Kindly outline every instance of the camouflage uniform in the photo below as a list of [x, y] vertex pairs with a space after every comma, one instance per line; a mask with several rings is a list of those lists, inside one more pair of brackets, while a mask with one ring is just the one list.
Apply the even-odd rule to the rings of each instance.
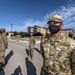
[[71, 72], [72, 70], [72, 75], [75, 75], [75, 40], [71, 38], [69, 38], [69, 39], [71, 43], [71, 47], [73, 51], [71, 52], [71, 56], [70, 60], [71, 62], [70, 61], [71, 65], [71, 70], [72, 68]]
[[42, 47], [43, 51], [42, 49], [43, 52], [41, 53], [43, 56], [43, 66], [41, 70], [41, 74], [39, 75], [73, 75], [71, 74], [70, 61], [70, 54], [72, 50], [70, 47], [70, 41], [68, 39], [68, 37], [67, 37], [61, 32], [60, 36], [58, 38], [54, 38], [50, 37], [49, 39], [43, 39], [42, 43]]
[[5, 52], [5, 46], [4, 41], [1, 33], [0, 35], [0, 71], [5, 68], [4, 67], [5, 62], [4, 60]]
[[72, 53], [71, 59], [71, 63], [72, 75], [75, 75], [75, 48], [74, 51]]
[[41, 40], [40, 45], [40, 52], [42, 55], [42, 57], [44, 53], [43, 52], [43, 46], [42, 48], [43, 38], [45, 41], [46, 37], [45, 36], [41, 36], [41, 38], [40, 42]]
[[5, 29], [3, 28], [1, 28], [3, 40], [4, 40], [6, 50], [8, 47], [8, 42], [7, 37], [5, 33]]
[[32, 58], [33, 58], [34, 54], [34, 49], [35, 41], [33, 37], [31, 36], [29, 39], [29, 57]]

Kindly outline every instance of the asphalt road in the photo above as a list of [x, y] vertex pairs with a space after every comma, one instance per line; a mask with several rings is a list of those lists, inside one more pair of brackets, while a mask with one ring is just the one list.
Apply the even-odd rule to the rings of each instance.
[[43, 61], [42, 57], [39, 52], [39, 43], [36, 43], [34, 51], [34, 59], [32, 61], [27, 58], [28, 50], [29, 52], [28, 47], [29, 43], [27, 42], [21, 42], [20, 40], [20, 42], [9, 40], [8, 45], [8, 49], [6, 50], [5, 57], [5, 61], [6, 65], [4, 71], [0, 72], [0, 75], [40, 75], [41, 68], [43, 63]]

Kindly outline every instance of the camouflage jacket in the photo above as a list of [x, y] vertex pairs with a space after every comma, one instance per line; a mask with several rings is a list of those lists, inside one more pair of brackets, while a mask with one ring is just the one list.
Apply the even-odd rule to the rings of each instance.
[[42, 48], [42, 53], [41, 53], [43, 57], [43, 62], [44, 60], [43, 64], [43, 68], [45, 72], [46, 70], [47, 74], [52, 75], [73, 75], [71, 74], [70, 61], [70, 54], [72, 50], [70, 47], [70, 42], [67, 36], [65, 36], [62, 32], [58, 38], [54, 38], [50, 37], [49, 39], [43, 39], [42, 42], [42, 46], [41, 44]]
[[[3, 46], [5, 46], [3, 38], [1, 34], [0, 35], [0, 51], [1, 51], [5, 50], [5, 47]], [[2, 52], [0, 52], [0, 53], [1, 53]]]
[[34, 38], [32, 37], [30, 37], [29, 40], [29, 46], [30, 48], [34, 48], [35, 42]]
[[72, 50], [71, 55], [71, 63], [70, 61], [71, 64], [72, 74], [75, 75], [75, 40], [71, 38], [69, 38]]

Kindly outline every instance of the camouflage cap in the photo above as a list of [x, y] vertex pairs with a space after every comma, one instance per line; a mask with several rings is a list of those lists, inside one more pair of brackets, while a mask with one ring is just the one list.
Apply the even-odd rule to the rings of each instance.
[[50, 17], [48, 22], [46, 23], [52, 22], [50, 21], [62, 22], [62, 16], [56, 14], [54, 15], [53, 15]]

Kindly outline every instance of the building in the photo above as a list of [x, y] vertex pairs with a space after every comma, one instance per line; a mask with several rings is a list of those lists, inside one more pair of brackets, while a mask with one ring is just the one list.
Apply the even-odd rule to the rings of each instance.
[[28, 29], [28, 30], [29, 35], [32, 31], [33, 34], [34, 30], [33, 31], [34, 28], [29, 26], [27, 29]]
[[8, 38], [10, 38], [14, 33], [15, 32], [10, 32], [12, 31], [8, 32]]
[[32, 33], [35, 34], [39, 32], [40, 33], [44, 35], [46, 35], [46, 33], [50, 33], [49, 32], [48, 28], [37, 26], [35, 25], [32, 27], [29, 26], [27, 29], [28, 29], [28, 33], [30, 34], [30, 32], [34, 32]]
[[[29, 35], [32, 31], [33, 34], [39, 33], [38, 32], [42, 34], [42, 35], [46, 35], [47, 33], [50, 34], [50, 32], [48, 28], [38, 26], [35, 25], [32, 27], [29, 26], [28, 29], [27, 27]], [[69, 35], [70, 32], [73, 32], [74, 34], [74, 30], [72, 29], [62, 29], [62, 32], [66, 34], [67, 35]]]
[[69, 34], [71, 31], [74, 35], [74, 30], [72, 29], [62, 29], [62, 33], [63, 31], [66, 35], [70, 35]]
[[39, 26], [34, 25], [33, 27], [28, 26], [30, 27], [27, 28], [28, 30], [29, 35], [32, 31], [33, 34], [39, 33], [38, 32], [44, 35], [46, 34], [48, 30], [46, 29], [48, 28], [44, 28]]

